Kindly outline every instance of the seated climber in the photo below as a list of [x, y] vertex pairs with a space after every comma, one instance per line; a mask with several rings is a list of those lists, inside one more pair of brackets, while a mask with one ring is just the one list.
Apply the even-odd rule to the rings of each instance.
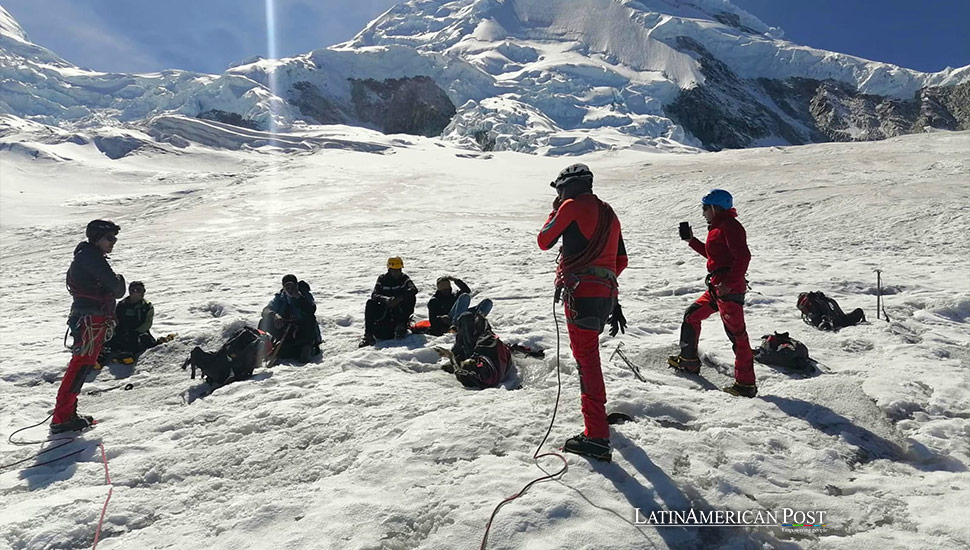
[[404, 261], [399, 257], [390, 257], [387, 262], [387, 272], [379, 276], [371, 296], [365, 307], [365, 334], [358, 347], [373, 346], [378, 339], [383, 340], [395, 338], [402, 338], [408, 334], [416, 302], [417, 288], [408, 276], [403, 273]]
[[138, 356], [148, 349], [159, 344], [150, 332], [153, 324], [154, 310], [153, 304], [145, 299], [146, 288], [143, 282], [133, 281], [128, 285], [129, 295], [117, 303], [116, 310], [117, 324], [113, 336], [105, 345], [99, 358], [99, 364], [104, 364], [113, 360], [128, 364], [134, 363]]
[[303, 363], [309, 362], [312, 357], [320, 354], [321, 335], [319, 326], [315, 317], [316, 305], [308, 284], [292, 274], [286, 274], [282, 280], [282, 288], [262, 311], [259, 329], [271, 334], [279, 349], [277, 359], [295, 359]]
[[[449, 276], [443, 276], [436, 279], [436, 291], [428, 303], [428, 310], [430, 326], [427, 332], [435, 336], [440, 336], [448, 332], [454, 321], [450, 314], [453, 307], [461, 296], [469, 296], [471, 292], [470, 288], [460, 279]], [[459, 288], [457, 292], [452, 290], [451, 281]]]
[[[437, 281], [437, 288], [435, 293], [428, 304], [430, 328], [426, 332], [435, 336], [441, 336], [450, 330], [459, 316], [470, 308], [471, 295], [469, 287], [462, 280], [449, 276], [442, 276]], [[484, 316], [487, 316], [493, 305], [491, 299], [486, 299], [470, 309], [474, 309]], [[458, 292], [453, 291], [450, 284], [453, 280], [458, 287]]]

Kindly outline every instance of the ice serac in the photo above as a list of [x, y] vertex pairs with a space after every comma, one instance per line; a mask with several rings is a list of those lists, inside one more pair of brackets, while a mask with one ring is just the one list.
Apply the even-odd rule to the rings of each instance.
[[29, 40], [11, 16], [0, 8], [0, 112], [69, 128], [124, 124], [140, 125], [162, 114], [195, 117], [258, 131], [284, 133], [319, 124], [357, 125], [389, 133], [439, 136], [474, 148], [565, 155], [612, 148], [639, 147], [666, 150], [719, 149], [832, 141], [874, 140], [933, 128], [970, 129], [970, 66], [930, 74], [784, 41], [782, 32], [723, 0], [413, 0], [393, 6], [348, 42], [285, 59], [248, 58], [218, 76], [173, 70], [150, 74], [110, 74], [79, 68]]

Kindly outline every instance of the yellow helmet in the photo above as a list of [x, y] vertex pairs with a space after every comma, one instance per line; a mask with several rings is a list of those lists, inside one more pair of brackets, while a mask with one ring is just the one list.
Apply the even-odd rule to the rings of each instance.
[[396, 256], [388, 258], [387, 263], [387, 269], [403, 269], [404, 265], [403, 258]]

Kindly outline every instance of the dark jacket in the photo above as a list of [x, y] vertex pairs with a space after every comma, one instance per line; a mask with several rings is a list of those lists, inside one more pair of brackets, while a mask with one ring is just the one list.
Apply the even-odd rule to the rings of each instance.
[[429, 319], [431, 326], [431, 334], [442, 334], [447, 331], [451, 324], [450, 318], [447, 324], [439, 320], [439, 317], [450, 315], [451, 310], [459, 295], [464, 293], [471, 294], [471, 290], [464, 282], [456, 278], [452, 280], [458, 288], [458, 291], [445, 294], [436, 291], [428, 303]]
[[152, 303], [146, 300], [142, 300], [136, 304], [131, 302], [129, 296], [117, 303], [116, 310], [116, 314], [118, 323], [116, 331], [120, 333], [123, 332], [133, 332], [137, 334], [144, 334], [149, 333], [153, 323], [154, 309]]
[[78, 244], [74, 252], [74, 257], [66, 275], [68, 289], [74, 299], [71, 310], [71, 316], [98, 315], [115, 316], [115, 300], [124, 296], [126, 291], [125, 279], [120, 275], [115, 274], [108, 263], [105, 254], [94, 244], [85, 241]]
[[301, 292], [301, 297], [292, 297], [283, 290], [280, 290], [263, 310], [263, 316], [270, 312], [278, 314], [285, 320], [306, 321], [314, 319], [317, 306], [311, 292]]
[[738, 220], [736, 210], [732, 208], [716, 215], [709, 226], [706, 244], [701, 242], [695, 237], [688, 242], [689, 246], [707, 259], [707, 271], [712, 274], [711, 284], [724, 284], [733, 293], [745, 293], [747, 287], [745, 277], [751, 257], [746, 241], [746, 232]]
[[317, 307], [313, 295], [309, 290], [301, 289], [301, 296], [297, 297], [291, 296], [281, 289], [263, 310], [262, 315], [264, 319], [275, 313], [285, 320], [292, 322], [299, 326], [312, 326], [314, 335], [313, 341], [317, 342], [321, 341], [321, 332], [315, 317]]
[[407, 301], [408, 298], [414, 300], [419, 290], [405, 273], [399, 278], [395, 279], [390, 274], [386, 273], [379, 276], [376, 284], [372, 293], [372, 298], [379, 299], [386, 301], [392, 298], [401, 297]]

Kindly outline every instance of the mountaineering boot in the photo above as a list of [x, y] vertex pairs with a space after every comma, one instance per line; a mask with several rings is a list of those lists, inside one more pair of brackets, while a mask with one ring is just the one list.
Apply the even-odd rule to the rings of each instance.
[[592, 458], [600, 461], [611, 462], [612, 453], [609, 439], [603, 438], [589, 438], [584, 434], [580, 434], [567, 440], [562, 449], [562, 451]]
[[50, 426], [50, 432], [53, 434], [57, 434], [72, 431], [82, 431], [92, 426], [95, 422], [93, 417], [84, 415], [79, 415], [75, 413], [70, 419], [62, 423], [52, 423]]
[[700, 370], [701, 361], [696, 358], [692, 359], [677, 355], [677, 356], [668, 356], [668, 364], [671, 368], [691, 374], [698, 374]]
[[751, 398], [755, 397], [757, 394], [757, 387], [753, 384], [742, 384], [735, 382], [733, 385], [722, 388], [725, 392], [735, 396], [741, 396]]
[[395, 327], [394, 332], [394, 339], [401, 339], [407, 336], [408, 332], [408, 326], [405, 324], [400, 324]]
[[369, 347], [367, 346], [372, 346], [377, 342], [373, 335], [369, 334], [365, 334], [358, 346], [358, 348]]
[[104, 346], [99, 354], [94, 367], [95, 370], [101, 370], [103, 366], [113, 361], [114, 359], [112, 350], [108, 347]]

